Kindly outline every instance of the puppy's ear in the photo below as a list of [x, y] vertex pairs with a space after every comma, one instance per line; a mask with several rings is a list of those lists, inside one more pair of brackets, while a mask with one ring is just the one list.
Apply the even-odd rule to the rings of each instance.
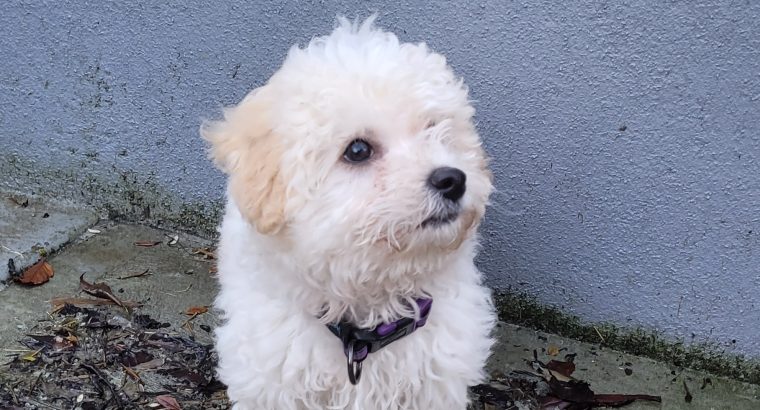
[[210, 156], [219, 168], [229, 175], [230, 194], [243, 215], [262, 234], [275, 234], [281, 230], [284, 224], [285, 187], [280, 168], [283, 151], [280, 139], [273, 131], [271, 117], [271, 92], [265, 86], [251, 92], [240, 104], [225, 111], [223, 120], [205, 123], [201, 129], [202, 137], [211, 143]]

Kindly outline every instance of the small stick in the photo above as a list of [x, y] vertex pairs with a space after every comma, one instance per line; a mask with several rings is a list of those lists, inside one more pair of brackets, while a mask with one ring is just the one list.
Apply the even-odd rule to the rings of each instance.
[[600, 338], [601, 339], [602, 343], [606, 343], [605, 339], [595, 325], [594, 327], [593, 327], [596, 332]]
[[145, 269], [144, 271], [140, 272], [133, 273], [126, 275], [118, 277], [117, 278], [117, 279], [121, 280], [145, 276], [149, 274], [149, 269]]

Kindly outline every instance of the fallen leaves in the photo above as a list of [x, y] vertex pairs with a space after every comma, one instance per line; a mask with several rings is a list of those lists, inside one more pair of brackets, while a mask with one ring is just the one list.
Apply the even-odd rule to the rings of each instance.
[[192, 254], [195, 255], [200, 255], [206, 260], [215, 260], [216, 258], [215, 252], [213, 249], [206, 247], [202, 247], [204, 248], [196, 248], [192, 250]]
[[[144, 314], [127, 314], [118, 308], [64, 305], [56, 314], [39, 321], [20, 341], [24, 348], [14, 349], [11, 361], [0, 366], [0, 373], [14, 386], [19, 382], [16, 403], [23, 407], [25, 403], [44, 402], [41, 397], [57, 397], [58, 402], [47, 401], [57, 408], [119, 408], [119, 401], [124, 408], [175, 409], [198, 408], [202, 409], [227, 408], [228, 404], [223, 385], [215, 379], [217, 357], [212, 345], [203, 343], [192, 337], [183, 337], [177, 325], [163, 324]], [[175, 310], [175, 316], [180, 322], [188, 319], [184, 311], [201, 314], [207, 302], [188, 303]], [[116, 280], [101, 280], [90, 273], [81, 279], [95, 287], [102, 281], [111, 287], [118, 297], [129, 298], [125, 294], [119, 293]], [[112, 300], [89, 296], [82, 293], [79, 297], [115, 306]], [[198, 323], [213, 311], [207, 306], [208, 312], [195, 319]], [[156, 400], [157, 395], [167, 395], [171, 398]], [[79, 286], [76, 276], [72, 279], [74, 288]], [[0, 404], [7, 397], [0, 395]]]
[[40, 346], [40, 349], [49, 349], [55, 352], [59, 352], [63, 350], [69, 349], [74, 347], [78, 341], [78, 339], [75, 335], [69, 334], [68, 336], [54, 335], [26, 335], [34, 341], [35, 347]]
[[195, 316], [209, 312], [208, 311], [208, 307], [206, 306], [192, 306], [185, 311], [185, 314], [189, 316]]
[[155, 398], [156, 403], [160, 404], [164, 409], [171, 410], [181, 410], [181, 406], [179, 404], [176, 399], [169, 395], [160, 395]]
[[208, 306], [192, 306], [187, 309], [184, 313], [190, 317], [181, 325], [181, 328], [184, 328], [190, 331], [192, 331], [191, 321], [200, 315], [208, 312]]
[[97, 298], [97, 299], [70, 297], [63, 297], [53, 298], [49, 301], [53, 307], [52, 313], [56, 313], [62, 309], [67, 305], [76, 306], [89, 306], [112, 305], [116, 305], [128, 310], [134, 308], [142, 306], [142, 304], [138, 302], [122, 300], [116, 296], [110, 286], [104, 283], [90, 283], [84, 279], [85, 274], [82, 274], [79, 279], [80, 289], [86, 293]]
[[573, 378], [571, 374], [575, 371], [574, 354], [565, 356], [565, 361], [552, 360], [545, 364], [537, 359], [537, 351], [534, 351], [534, 359], [530, 363], [531, 367], [541, 376], [545, 379], [549, 387], [549, 393], [544, 399], [544, 408], [554, 408], [550, 406], [564, 408], [571, 406], [578, 409], [588, 409], [605, 406], [610, 407], [619, 407], [637, 401], [646, 401], [661, 402], [661, 396], [642, 395], [638, 394], [633, 395], [621, 394], [596, 394], [587, 382]]
[[556, 356], [558, 355], [560, 351], [559, 347], [558, 347], [554, 345], [549, 345], [547, 349], [547, 354], [550, 356]]
[[556, 377], [561, 376], [569, 377], [575, 370], [575, 366], [574, 362], [575, 354], [570, 355], [566, 355], [565, 361], [552, 360], [546, 364], [546, 368]]
[[133, 366], [134, 371], [150, 370], [158, 368], [164, 365], [165, 360], [161, 358], [156, 358]]
[[89, 294], [96, 297], [113, 301], [117, 305], [126, 308], [124, 304], [119, 298], [115, 296], [111, 288], [107, 284], [103, 283], [91, 283], [87, 282], [84, 278], [85, 274], [80, 275], [80, 289]]
[[474, 408], [487, 410], [525, 408], [545, 410], [569, 409], [576, 410], [588, 410], [603, 407], [621, 407], [636, 401], [662, 402], [659, 396], [635, 394], [596, 394], [591, 388], [588, 382], [574, 378], [572, 374], [576, 369], [575, 359], [577, 354], [565, 354], [564, 360], [552, 359], [547, 364], [539, 360], [538, 351], [533, 350], [533, 359], [526, 361], [534, 371], [513, 370], [507, 375], [497, 372], [492, 373], [490, 382], [472, 387], [476, 402], [483, 405]]
[[16, 282], [27, 285], [32, 285], [34, 286], [43, 284], [49, 281], [54, 275], [54, 268], [43, 258], [37, 262], [26, 269], [17, 277], [15, 278]]
[[44, 349], [42, 348], [39, 349], [31, 352], [23, 356], [21, 356], [21, 359], [25, 361], [34, 362], [37, 360], [37, 355]]

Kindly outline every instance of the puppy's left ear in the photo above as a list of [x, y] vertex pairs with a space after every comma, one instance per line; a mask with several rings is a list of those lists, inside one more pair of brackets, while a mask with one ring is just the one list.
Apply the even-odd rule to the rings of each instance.
[[210, 156], [219, 168], [229, 175], [230, 194], [244, 217], [262, 234], [273, 235], [281, 230], [285, 222], [285, 186], [281, 173], [281, 163], [283, 151], [281, 140], [273, 130], [271, 118], [271, 104], [273, 96], [266, 85], [250, 93], [240, 104], [225, 111], [223, 120], [205, 123], [201, 129], [202, 137], [211, 143]]

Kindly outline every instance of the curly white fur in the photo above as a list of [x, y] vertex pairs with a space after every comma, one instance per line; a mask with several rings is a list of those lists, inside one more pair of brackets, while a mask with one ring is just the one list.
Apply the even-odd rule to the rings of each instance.
[[[464, 85], [451, 71], [444, 58], [421, 44], [401, 44], [393, 34], [375, 28], [371, 18], [360, 25], [342, 19], [331, 35], [314, 39], [304, 48], [292, 47], [281, 69], [264, 85], [226, 112], [223, 120], [205, 124], [201, 132], [211, 144], [211, 156], [230, 177], [218, 258], [221, 290], [215, 304], [224, 314], [225, 324], [215, 331], [220, 359], [219, 374], [236, 409], [460, 409], [468, 403], [467, 386], [480, 382], [492, 342], [489, 334], [495, 320], [489, 294], [473, 261], [477, 243], [476, 231], [492, 188], [486, 158], [472, 122], [473, 112]], [[343, 318], [365, 328], [413, 314], [408, 303], [421, 295], [435, 298], [427, 326], [371, 355], [365, 360], [362, 378], [356, 387], [349, 383], [341, 343], [323, 324]], [[457, 219], [443, 226], [421, 227], [423, 220], [444, 210], [443, 200], [425, 184], [433, 169], [444, 166], [462, 169], [468, 178]], [[341, 158], [346, 146], [357, 137], [372, 143], [375, 155], [367, 163], [349, 164]]]

